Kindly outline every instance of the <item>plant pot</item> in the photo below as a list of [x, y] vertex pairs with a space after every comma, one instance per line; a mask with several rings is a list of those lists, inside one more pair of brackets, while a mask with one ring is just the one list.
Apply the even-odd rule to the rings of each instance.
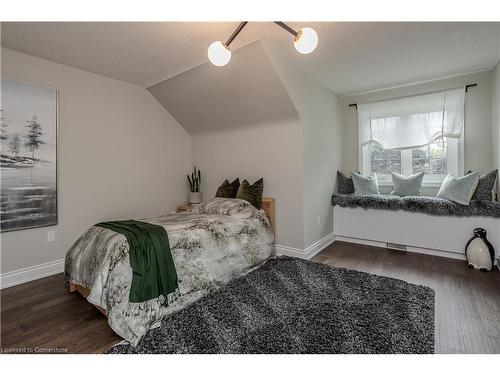
[[188, 199], [190, 204], [197, 204], [202, 202], [202, 193], [200, 192], [189, 192], [189, 196]]

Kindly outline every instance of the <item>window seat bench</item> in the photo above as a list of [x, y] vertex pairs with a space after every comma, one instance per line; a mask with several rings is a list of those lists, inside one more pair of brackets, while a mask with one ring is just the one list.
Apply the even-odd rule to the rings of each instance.
[[331, 201], [333, 206], [333, 230], [336, 240], [370, 245], [378, 247], [397, 249], [406, 251], [465, 260], [465, 248], [467, 241], [472, 237], [474, 228], [484, 228], [487, 232], [487, 237], [495, 249], [497, 260], [500, 255], [500, 203], [495, 202], [479, 201], [471, 202], [471, 206], [465, 206], [439, 198], [419, 196], [401, 198], [388, 195], [379, 195], [361, 196], [338, 194], [334, 194]]
[[417, 213], [422, 213], [434, 216], [456, 216], [461, 217], [480, 216], [500, 218], [500, 203], [488, 201], [471, 201], [469, 206], [459, 204], [448, 200], [434, 197], [424, 196], [410, 196], [401, 198], [397, 196], [380, 194], [378, 195], [367, 195], [361, 196], [350, 194], [333, 194], [331, 200], [332, 206], [349, 207], [360, 207], [368, 209], [402, 210]]

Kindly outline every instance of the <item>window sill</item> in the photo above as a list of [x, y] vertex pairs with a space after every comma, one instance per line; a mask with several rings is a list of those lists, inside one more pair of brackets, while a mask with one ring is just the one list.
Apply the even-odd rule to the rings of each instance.
[[[442, 182], [436, 181], [434, 182], [423, 182], [422, 185], [423, 188], [440, 188], [442, 184]], [[393, 187], [393, 182], [391, 181], [378, 181], [378, 185], [384, 187]]]

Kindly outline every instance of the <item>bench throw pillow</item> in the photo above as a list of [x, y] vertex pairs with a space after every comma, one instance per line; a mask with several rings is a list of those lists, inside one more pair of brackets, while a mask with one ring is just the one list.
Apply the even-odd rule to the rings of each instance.
[[353, 171], [351, 174], [355, 192], [355, 195], [361, 195], [380, 194], [377, 181], [376, 174], [374, 173], [369, 176], [365, 176], [359, 173]]
[[237, 192], [239, 188], [240, 184], [239, 178], [238, 178], [231, 183], [226, 179], [217, 189], [215, 197], [226, 198], [236, 198]]
[[422, 183], [424, 176], [424, 172], [413, 174], [406, 176], [393, 172], [392, 173], [392, 178], [394, 189], [390, 194], [402, 197], [409, 196], [417, 196], [421, 195], [421, 189]]
[[468, 174], [462, 177], [455, 177], [451, 175], [447, 175], [443, 182], [439, 191], [436, 198], [441, 198], [450, 200], [463, 205], [469, 205], [470, 201], [477, 186], [479, 178], [478, 172], [473, 172], [475, 173]]
[[342, 171], [337, 171], [337, 175], [338, 193], [341, 194], [354, 194], [354, 187], [352, 177], [348, 177], [341, 172]]
[[262, 204], [263, 182], [263, 177], [251, 185], [246, 179], [240, 184], [236, 197], [237, 198], [245, 200], [252, 204], [255, 208], [260, 209]]
[[[478, 184], [472, 197], [472, 200], [496, 201], [497, 182], [498, 176], [498, 170], [496, 169], [489, 173], [481, 176], [479, 178]], [[469, 174], [473, 172], [470, 170], [466, 173]]]

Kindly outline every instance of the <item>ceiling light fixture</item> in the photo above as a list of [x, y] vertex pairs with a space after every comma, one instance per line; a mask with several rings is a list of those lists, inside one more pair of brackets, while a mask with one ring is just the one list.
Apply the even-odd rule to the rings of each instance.
[[228, 64], [231, 58], [231, 51], [229, 47], [232, 42], [245, 26], [249, 22], [241, 22], [233, 33], [228, 39], [225, 44], [220, 41], [213, 42], [208, 49], [208, 57], [211, 63], [217, 66], [224, 66]]
[[294, 35], [294, 46], [297, 51], [302, 54], [308, 54], [312, 52], [316, 49], [318, 42], [318, 38], [317, 34], [314, 29], [307, 27], [299, 30], [298, 32], [282, 22], [274, 22], [278, 25], [293, 35]]
[[[294, 46], [297, 51], [302, 54], [308, 54], [312, 52], [316, 49], [318, 42], [318, 36], [314, 29], [307, 27], [301, 29], [297, 32], [292, 28], [284, 23], [276, 21], [274, 23], [286, 30], [294, 36]], [[208, 57], [211, 63], [217, 66], [224, 66], [228, 64], [231, 58], [231, 51], [229, 47], [232, 42], [245, 26], [249, 22], [241, 22], [225, 43], [218, 41], [212, 43], [208, 49]]]

